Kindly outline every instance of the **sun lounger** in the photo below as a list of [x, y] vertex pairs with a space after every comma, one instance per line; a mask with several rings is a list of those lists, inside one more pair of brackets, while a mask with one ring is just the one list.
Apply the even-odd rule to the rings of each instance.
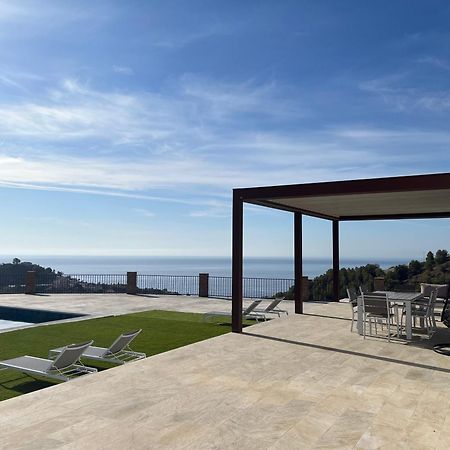
[[[129, 346], [130, 342], [143, 330], [139, 329], [134, 331], [121, 334], [112, 344], [111, 346], [107, 348], [91, 346], [87, 347], [83, 352], [81, 356], [87, 358], [98, 361], [108, 362], [116, 364], [121, 364], [145, 358], [147, 354], [133, 351]], [[62, 352], [63, 348], [49, 350], [49, 357], [53, 358]]]
[[[255, 312], [256, 307], [263, 301], [259, 299], [254, 301], [242, 312], [242, 316], [247, 319], [254, 319], [258, 322], [260, 319], [266, 321], [266, 317], [264, 313], [260, 312]], [[225, 317], [230, 317], [232, 316], [231, 312], [216, 311], [212, 311], [204, 314], [203, 319], [205, 321], [212, 317], [218, 316]]]
[[79, 361], [81, 355], [94, 341], [90, 341], [82, 344], [72, 344], [62, 348], [60, 354], [53, 360], [29, 356], [24, 356], [3, 361], [0, 361], [0, 370], [13, 369], [25, 373], [32, 376], [39, 376], [62, 381], [68, 381], [80, 375], [97, 372], [97, 369], [85, 366]]
[[254, 312], [259, 313], [268, 314], [266, 313], [273, 314], [277, 314], [279, 318], [280, 317], [280, 313], [284, 313], [288, 316], [288, 311], [279, 309], [278, 306], [284, 299], [284, 297], [280, 297], [282, 298], [277, 298], [272, 301], [265, 309], [255, 309]]

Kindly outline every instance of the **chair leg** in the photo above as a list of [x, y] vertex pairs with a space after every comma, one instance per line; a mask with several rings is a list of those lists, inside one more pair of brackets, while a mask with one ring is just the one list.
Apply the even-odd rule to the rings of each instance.
[[403, 316], [404, 318], [403, 309], [402, 311], [400, 323], [401, 332], [403, 333]]
[[366, 337], [366, 321], [367, 319], [364, 313], [363, 315], [363, 339], [367, 338]]

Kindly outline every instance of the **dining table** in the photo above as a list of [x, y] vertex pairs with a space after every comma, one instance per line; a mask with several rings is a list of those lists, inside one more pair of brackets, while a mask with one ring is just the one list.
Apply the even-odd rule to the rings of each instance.
[[[389, 301], [398, 304], [403, 304], [405, 309], [405, 322], [406, 340], [412, 340], [412, 304], [423, 297], [422, 293], [412, 292], [384, 291], [375, 291], [367, 294], [368, 295], [376, 294], [380, 296], [380, 301], [385, 301], [387, 293]], [[357, 326], [358, 332], [361, 336], [363, 333], [363, 312], [362, 297], [358, 295], [357, 304]]]

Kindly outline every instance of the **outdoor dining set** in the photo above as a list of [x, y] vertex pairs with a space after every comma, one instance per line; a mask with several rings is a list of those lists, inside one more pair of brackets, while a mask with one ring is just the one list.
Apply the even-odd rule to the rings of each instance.
[[414, 331], [431, 338], [437, 329], [436, 320], [436, 311], [438, 303], [448, 296], [448, 286], [425, 285], [420, 292], [377, 291], [369, 292], [361, 285], [357, 292], [354, 288], [348, 287], [347, 292], [352, 313], [351, 332], [356, 324], [358, 333], [364, 336], [386, 337], [389, 342], [392, 338], [412, 340]]

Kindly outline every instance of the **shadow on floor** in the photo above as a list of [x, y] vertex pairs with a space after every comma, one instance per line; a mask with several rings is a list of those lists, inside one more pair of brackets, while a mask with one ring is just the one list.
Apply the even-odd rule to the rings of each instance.
[[15, 378], [9, 379], [0, 383], [0, 386], [4, 389], [22, 394], [28, 393], [55, 385], [58, 382], [52, 382], [39, 379], [36, 379], [26, 375]]
[[356, 356], [368, 359], [397, 364], [412, 367], [436, 371], [450, 374], [450, 369], [443, 368], [426, 364], [419, 363], [401, 360], [389, 357], [368, 354], [360, 352], [321, 345], [280, 338], [253, 333], [249, 331], [242, 334], [254, 337], [298, 346], [320, 350], [333, 352], [352, 356]]
[[341, 320], [346, 321], [351, 321], [351, 319], [349, 318], [344, 317], [340, 316], [320, 315], [322, 314], [312, 313], [303, 313], [303, 315], [307, 316], [311, 316], [324, 318]]
[[[61, 382], [54, 380], [50, 381], [42, 378], [35, 378], [29, 375], [20, 375], [14, 378], [9, 378], [1, 382], [0, 383], [0, 387], [6, 390], [19, 393], [24, 394], [32, 392], [52, 386], [56, 384], [60, 384]], [[91, 364], [91, 367], [95, 367], [99, 372], [106, 370], [111, 367], [105, 367], [97, 365]]]

